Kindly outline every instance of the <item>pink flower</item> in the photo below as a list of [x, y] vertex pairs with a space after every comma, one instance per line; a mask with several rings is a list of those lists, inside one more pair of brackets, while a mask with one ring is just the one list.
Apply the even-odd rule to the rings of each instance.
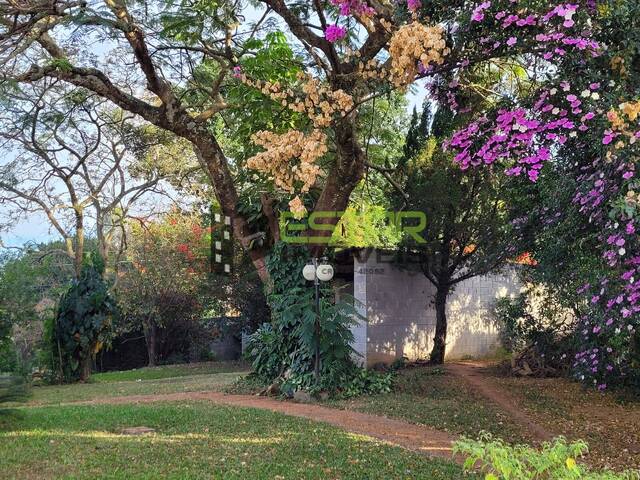
[[512, 46], [516, 44], [517, 42], [517, 38], [515, 37], [510, 37], [506, 42], [506, 43], [508, 46]]
[[328, 41], [333, 43], [339, 41], [345, 37], [347, 32], [346, 29], [337, 25], [331, 25], [326, 28], [325, 33], [325, 37]]
[[242, 67], [240, 66], [235, 66], [233, 69], [233, 77], [236, 78], [241, 78], [243, 74]]
[[472, 18], [471, 16], [472, 21], [479, 22], [483, 20], [484, 19], [484, 15], [483, 11], [490, 7], [491, 5], [491, 1], [487, 1], [482, 3], [475, 8], [472, 13]]
[[413, 12], [419, 9], [422, 5], [420, 0], [407, 0], [407, 6], [409, 10]]

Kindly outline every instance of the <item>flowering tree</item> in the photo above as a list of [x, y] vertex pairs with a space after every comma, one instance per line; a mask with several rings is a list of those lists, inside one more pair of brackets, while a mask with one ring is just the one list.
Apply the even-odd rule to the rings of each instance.
[[118, 284], [117, 292], [122, 312], [120, 329], [125, 330], [142, 330], [147, 348], [149, 366], [155, 366], [165, 343], [170, 343], [171, 337], [195, 329], [206, 307], [205, 291], [210, 287], [207, 281], [210, 264], [210, 232], [201, 226], [201, 219], [196, 216], [174, 212], [158, 220], [142, 221], [131, 220], [127, 226], [127, 268], [123, 268]]
[[[452, 137], [450, 145], [464, 167], [486, 164], [503, 165], [509, 175], [527, 174], [531, 181], [546, 173], [565, 177], [551, 182], [564, 191], [571, 188], [568, 208], [561, 208], [562, 201], [546, 201], [529, 216], [543, 232], [553, 232], [553, 244], [569, 253], [568, 258], [557, 257], [558, 267], [554, 273], [561, 274], [566, 286], [571, 284], [575, 296], [583, 296], [574, 306], [581, 318], [578, 334], [581, 347], [573, 361], [577, 377], [602, 389], [613, 384], [638, 384], [638, 322], [640, 318], [640, 261], [637, 228], [638, 207], [636, 174], [638, 158], [637, 139], [640, 135], [638, 122], [640, 86], [637, 74], [639, 63], [637, 5], [604, 1], [585, 5], [583, 9], [593, 25], [588, 43], [600, 46], [593, 57], [583, 57], [565, 52], [561, 60], [555, 63], [553, 73], [528, 95], [525, 101], [506, 103], [482, 116]], [[551, 248], [541, 248], [542, 260], [549, 260]], [[590, 248], [600, 255], [591, 256], [580, 252]], [[551, 193], [546, 180], [542, 195]]]
[[[636, 43], [624, 41], [617, 31], [637, 40], [637, 12], [625, 2], [585, 0], [576, 2], [529, 0], [454, 1], [386, 0], [261, 0], [266, 13], [255, 23], [242, 22], [243, 2], [219, 1], [196, 4], [130, 3], [119, 0], [80, 2], [21, 1], [7, 0], [0, 5], [0, 54], [3, 60], [2, 75], [16, 84], [55, 78], [89, 90], [192, 143], [208, 174], [224, 213], [234, 219], [234, 234], [247, 250], [265, 280], [264, 249], [250, 249], [253, 231], [238, 207], [238, 169], [251, 168], [261, 173], [290, 198], [290, 208], [300, 216], [305, 210], [344, 211], [351, 195], [368, 168], [374, 168], [358, 134], [361, 110], [371, 101], [396, 89], [404, 90], [424, 78], [433, 98], [460, 113], [469, 110], [461, 94], [470, 89], [483, 94], [495, 104], [455, 133], [447, 143], [464, 169], [485, 164], [503, 165], [506, 173], [537, 180], [546, 162], [558, 160], [564, 151], [588, 148], [590, 164], [576, 167], [579, 186], [576, 198], [586, 215], [601, 224], [607, 262], [619, 275], [596, 288], [595, 301], [616, 316], [608, 325], [592, 325], [593, 316], [585, 320], [589, 334], [598, 336], [607, 328], [625, 330], [627, 346], [639, 308], [637, 238], [633, 221], [638, 197], [634, 176], [638, 106], [633, 71], [638, 66]], [[231, 92], [240, 84], [259, 93], [266, 107], [282, 111], [267, 128], [255, 133], [255, 143], [264, 149], [242, 164], [231, 163], [220, 144], [216, 118], [244, 108], [233, 104]], [[277, 72], [251, 60], [275, 49], [259, 40], [265, 30], [273, 30], [284, 24], [299, 53]], [[113, 56], [71, 48], [78, 35], [88, 38], [108, 37], [119, 57], [135, 65], [135, 69], [105, 68]], [[512, 96], [513, 89], [490, 91], [473, 81], [473, 72], [487, 71], [513, 80], [524, 95]], [[602, 356], [616, 355], [613, 346], [585, 350], [592, 373], [618, 368]], [[264, 215], [273, 216], [268, 199], [264, 199]], [[626, 79], [609, 85], [611, 74]], [[616, 326], [618, 316], [628, 324]], [[600, 147], [593, 146], [594, 131]], [[628, 365], [623, 357], [615, 365]], [[321, 193], [311, 195], [313, 186]]]
[[[369, 165], [366, 152], [357, 135], [360, 107], [394, 89], [405, 89], [420, 78], [429, 78], [435, 95], [443, 95], [455, 104], [455, 89], [465, 87], [454, 82], [464, 68], [495, 65], [497, 60], [528, 54], [537, 62], [552, 62], [575, 49], [589, 56], [596, 45], [584, 36], [587, 18], [576, 6], [535, 1], [528, 2], [522, 17], [520, 5], [505, 1], [470, 4], [466, 2], [405, 2], [342, 0], [303, 2], [279, 0], [264, 0], [265, 15], [252, 25], [242, 21], [242, 2], [204, 2], [197, 5], [156, 3], [130, 4], [122, 1], [58, 2], [35, 0], [16, 2], [10, 0], [1, 4], [0, 38], [3, 61], [2, 74], [17, 84], [55, 78], [94, 92], [154, 124], [190, 141], [209, 175], [224, 213], [234, 218], [234, 234], [248, 249], [252, 232], [246, 218], [238, 211], [238, 189], [233, 169], [218, 140], [213, 121], [226, 110], [234, 108], [226, 96], [236, 81], [257, 89], [266, 97], [291, 112], [295, 131], [286, 131], [281, 124], [254, 137], [265, 150], [246, 163], [274, 180], [275, 185], [291, 195], [291, 208], [300, 215], [307, 205], [314, 210], [343, 211]], [[276, 15], [286, 26], [300, 51], [296, 61], [298, 73], [268, 78], [246, 75], [242, 67], [261, 49], [257, 39]], [[114, 48], [86, 55], [82, 48], [72, 48], [73, 38], [98, 38], [108, 36]], [[254, 248], [249, 253], [265, 279], [264, 252]], [[135, 65], [135, 70], [112, 68], [115, 53]], [[305, 195], [314, 183], [322, 189], [315, 201]], [[495, 9], [498, 19], [487, 14]]]

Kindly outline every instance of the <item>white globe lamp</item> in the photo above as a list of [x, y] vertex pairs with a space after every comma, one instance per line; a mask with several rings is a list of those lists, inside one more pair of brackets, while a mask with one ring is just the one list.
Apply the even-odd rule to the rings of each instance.
[[316, 267], [312, 264], [307, 264], [303, 269], [302, 274], [303, 272], [303, 277], [308, 281], [314, 281], [315, 279], [316, 271]]
[[331, 281], [334, 275], [334, 269], [330, 264], [326, 264], [322, 263], [324, 264], [319, 265], [316, 271], [316, 274], [319, 280], [325, 282]]

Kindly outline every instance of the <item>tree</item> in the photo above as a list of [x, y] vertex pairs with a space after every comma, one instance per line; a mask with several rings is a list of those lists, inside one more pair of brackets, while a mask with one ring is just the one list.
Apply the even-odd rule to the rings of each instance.
[[[127, 267], [123, 269], [117, 290], [122, 313], [119, 330], [142, 330], [147, 348], [149, 366], [155, 366], [165, 343], [170, 343], [171, 336], [195, 331], [203, 316], [208, 302], [207, 290], [214, 290], [208, 281], [210, 265], [210, 233], [202, 226], [202, 220], [196, 215], [186, 215], [174, 212], [160, 219], [146, 221], [131, 220], [127, 225], [128, 248], [126, 252]], [[203, 333], [198, 330], [193, 337]]]
[[[443, 151], [442, 142], [455, 125], [451, 112], [445, 107], [438, 110], [434, 117], [434, 124], [425, 132], [410, 128], [407, 142], [417, 154], [401, 161], [407, 171], [402, 181], [402, 194], [395, 193], [396, 203], [410, 211], [425, 212], [427, 223], [422, 235], [424, 244], [408, 238], [403, 247], [420, 266], [425, 276], [435, 287], [434, 301], [436, 314], [436, 325], [433, 348], [430, 357], [431, 363], [440, 364], [444, 362], [447, 333], [446, 301], [449, 295], [459, 283], [479, 275], [484, 275], [500, 267], [508, 258], [516, 253], [511, 247], [514, 233], [509, 227], [508, 212], [505, 206], [505, 179], [487, 169], [464, 172], [449, 153]], [[412, 133], [417, 136], [422, 135], [423, 140], [412, 137]], [[414, 115], [414, 125], [421, 121]]]
[[108, 343], [116, 309], [115, 303], [103, 278], [104, 264], [99, 254], [94, 254], [89, 258], [85, 259], [80, 276], [70, 287], [60, 300], [55, 320], [53, 333], [54, 349], [59, 354], [58, 365], [63, 378], [68, 380], [76, 378], [83, 382], [88, 380], [91, 372], [92, 360], [99, 351]]
[[[152, 194], [163, 195], [162, 182], [172, 176], [180, 176], [187, 168], [174, 157], [172, 165], [157, 161], [150, 167], [137, 160], [127, 148], [128, 138], [135, 135], [139, 144], [147, 139], [141, 130], [133, 125], [133, 115], [107, 107], [106, 101], [80, 89], [61, 88], [56, 80], [43, 85], [37, 85], [28, 91], [14, 92], [4, 103], [5, 109], [0, 119], [0, 137], [5, 140], [3, 147], [13, 158], [0, 168], [0, 199], [9, 207], [5, 214], [10, 225], [20, 217], [38, 212], [44, 214], [52, 227], [64, 240], [64, 252], [74, 262], [76, 278], [80, 275], [84, 257], [86, 231], [93, 223], [100, 255], [107, 261], [116, 240], [122, 241], [122, 222], [131, 213], [142, 215], [142, 204]], [[149, 145], [137, 145], [137, 150], [150, 149]]]
[[41, 342], [43, 320], [53, 316], [56, 301], [67, 288], [74, 276], [74, 266], [67, 256], [61, 253], [63, 246], [61, 241], [38, 245], [29, 245], [18, 251], [5, 251], [0, 258], [0, 323], [6, 325], [8, 333], [5, 339], [7, 360], [11, 360], [17, 370], [24, 371], [30, 370]]
[[[497, 58], [527, 55], [535, 61], [548, 61], [547, 50], [587, 50], [593, 47], [580, 34], [588, 23], [587, 15], [571, 20], [574, 10], [537, 1], [527, 3], [532, 15], [522, 20], [515, 12], [519, 8], [506, 0], [492, 3], [508, 20], [503, 29], [496, 29], [494, 19], [484, 14], [491, 4], [486, 1], [471, 10], [468, 2], [393, 2], [346, 0], [304, 2], [279, 0], [264, 0], [259, 3], [268, 9], [258, 21], [245, 26], [242, 21], [243, 2], [223, 1], [195, 5], [158, 3], [130, 4], [120, 1], [79, 3], [68, 1], [53, 4], [40, 0], [3, 4], [0, 37], [5, 62], [2, 73], [15, 84], [39, 82], [46, 78], [58, 79], [89, 90], [153, 124], [191, 142], [211, 182], [224, 214], [233, 218], [234, 235], [250, 255], [262, 279], [267, 280], [264, 258], [269, 248], [256, 248], [249, 220], [239, 211], [239, 190], [232, 163], [222, 150], [214, 121], [228, 111], [241, 110], [245, 104], [234, 105], [227, 96], [237, 81], [263, 92], [269, 106], [280, 105], [283, 123], [254, 137], [266, 150], [246, 164], [275, 179], [275, 184], [293, 197], [289, 206], [302, 215], [306, 200], [317, 211], [345, 211], [351, 194], [363, 178], [368, 158], [358, 135], [361, 107], [394, 89], [405, 89], [419, 78], [430, 77], [442, 92], [456, 73], [470, 65], [490, 64]], [[269, 58], [257, 51], [264, 46], [259, 37], [276, 14], [301, 48], [294, 62], [299, 72], [273, 78], [249, 77], [242, 68], [254, 58]], [[134, 76], [131, 70], [106, 69], [109, 51], [90, 63], [68, 48], [70, 36], [105, 36], [120, 56], [136, 66]], [[572, 42], [563, 42], [564, 36], [539, 36], [568, 29]], [[306, 195], [315, 183], [321, 188], [318, 197]], [[266, 217], [274, 217], [267, 197], [263, 207]], [[521, 19], [528, 28], [514, 32]], [[289, 143], [294, 151], [281, 148]], [[260, 64], [268, 70], [269, 62]]]
[[580, 346], [572, 364], [576, 378], [600, 389], [618, 385], [638, 387], [640, 296], [640, 245], [637, 231], [639, 218], [637, 169], [640, 153], [637, 133], [640, 128], [640, 85], [638, 71], [640, 64], [638, 17], [640, 6], [637, 2], [619, 2], [604, 0], [587, 12], [593, 16], [594, 28], [590, 39], [599, 46], [595, 55], [585, 56], [563, 53], [563, 58], [555, 67], [553, 75], [538, 82], [527, 96], [511, 100], [485, 112], [452, 136], [451, 144], [458, 160], [466, 168], [483, 165], [500, 166], [510, 175], [526, 174], [533, 181], [544, 177], [538, 192], [544, 199], [528, 206], [526, 218], [539, 232], [534, 252], [541, 263], [541, 277], [557, 287], [561, 298], [580, 315], [575, 334]]

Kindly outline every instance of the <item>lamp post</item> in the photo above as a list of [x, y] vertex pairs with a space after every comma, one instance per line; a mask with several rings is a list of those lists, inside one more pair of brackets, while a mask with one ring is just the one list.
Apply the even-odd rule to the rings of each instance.
[[327, 282], [333, 279], [334, 273], [333, 267], [327, 261], [326, 257], [323, 257], [320, 264], [316, 256], [303, 269], [303, 275], [306, 280], [314, 282], [315, 294], [315, 320], [314, 327], [316, 340], [315, 345], [314, 374], [317, 383], [319, 381], [320, 373], [320, 281]]

